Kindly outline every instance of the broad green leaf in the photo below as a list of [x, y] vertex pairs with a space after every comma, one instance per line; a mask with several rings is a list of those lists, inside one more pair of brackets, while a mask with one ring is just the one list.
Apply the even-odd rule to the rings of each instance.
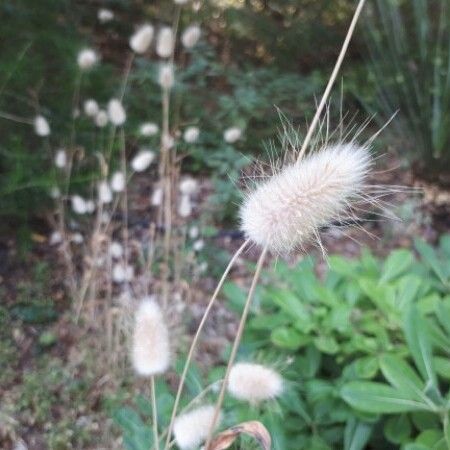
[[389, 383], [410, 397], [418, 401], [424, 401], [425, 395], [423, 394], [424, 384], [410, 365], [400, 357], [387, 354], [380, 357], [380, 367], [383, 374]]
[[273, 296], [273, 302], [283, 310], [292, 320], [295, 324], [296, 328], [306, 334], [310, 332], [315, 327], [309, 310], [305, 304], [295, 295], [288, 291], [277, 291]]
[[403, 249], [399, 249], [392, 252], [385, 261], [383, 267], [380, 280], [380, 283], [384, 283], [394, 279], [403, 273], [410, 267], [414, 260], [412, 253], [410, 251]]
[[[442, 431], [438, 429], [431, 429], [423, 431], [419, 435], [416, 439], [416, 443], [421, 444], [434, 449], [435, 448], [439, 448], [441, 447], [436, 447], [443, 438], [444, 437]], [[444, 449], [445, 450], [445, 446]]]
[[405, 315], [404, 326], [405, 335], [412, 356], [418, 369], [422, 376], [426, 384], [437, 385], [436, 376], [433, 365], [430, 338], [426, 320], [418, 311], [416, 306], [411, 305], [408, 309]]
[[415, 246], [417, 250], [420, 254], [423, 259], [429, 266], [437, 276], [444, 285], [448, 286], [448, 276], [444, 272], [442, 268], [442, 264], [439, 260], [434, 249], [424, 241], [421, 239], [415, 239]]
[[408, 412], [428, 409], [426, 404], [419, 402], [402, 392], [388, 385], [380, 383], [364, 381], [353, 381], [344, 385], [341, 391], [342, 398], [353, 407], [359, 410], [375, 413], [385, 414], [404, 412]]
[[291, 350], [296, 350], [305, 345], [310, 341], [309, 337], [301, 334], [293, 328], [287, 327], [278, 327], [272, 331], [271, 336], [271, 341], [277, 346]]
[[358, 378], [367, 379], [372, 379], [378, 373], [379, 363], [377, 358], [373, 356], [366, 356], [368, 357], [363, 357], [356, 360], [344, 368], [343, 375], [344, 373], [345, 378], [352, 379]]
[[334, 337], [330, 336], [319, 336], [314, 339], [314, 343], [318, 349], [324, 353], [329, 354], [334, 354], [338, 352], [339, 348], [339, 346], [337, 342]]
[[408, 441], [412, 430], [412, 427], [407, 415], [401, 413], [401, 415], [390, 417], [386, 422], [384, 426], [384, 433], [387, 439], [391, 442], [395, 444], [400, 444], [404, 443]]
[[241, 311], [245, 303], [246, 299], [246, 294], [243, 289], [239, 287], [234, 283], [230, 282], [226, 282], [223, 287], [222, 291], [225, 296], [229, 301], [232, 308], [238, 311]]
[[350, 418], [347, 422], [344, 434], [344, 450], [360, 450], [364, 449], [370, 438], [372, 430], [372, 425], [359, 421], [354, 418]]

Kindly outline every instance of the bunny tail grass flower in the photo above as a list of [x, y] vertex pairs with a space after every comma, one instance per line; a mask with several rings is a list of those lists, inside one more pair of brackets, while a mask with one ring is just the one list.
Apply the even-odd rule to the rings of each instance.
[[276, 253], [288, 253], [297, 249], [303, 249], [304, 244], [318, 238], [319, 229], [330, 224], [336, 220], [353, 220], [356, 213], [352, 208], [352, 204], [364, 197], [365, 180], [372, 164], [370, 154], [367, 147], [350, 143], [333, 145], [312, 153], [295, 163], [286, 165], [277, 173], [261, 183], [247, 195], [240, 209], [241, 227], [247, 237], [254, 243]]
[[56, 167], [60, 169], [64, 169], [66, 167], [67, 163], [67, 154], [65, 150], [66, 149], [60, 149], [56, 152], [55, 156], [54, 161]]
[[117, 171], [112, 175], [110, 184], [111, 186], [112, 191], [117, 192], [121, 192], [125, 189], [126, 183], [125, 175], [123, 172]]
[[71, 204], [73, 212], [76, 214], [82, 215], [87, 213], [87, 207], [85, 199], [78, 195], [74, 195], [71, 199]]
[[45, 117], [41, 115], [39, 115], [35, 117], [34, 122], [34, 126], [35, 132], [38, 136], [43, 137], [49, 136], [51, 131], [50, 132], [50, 127]]
[[114, 19], [114, 15], [113, 11], [110, 10], [105, 8], [102, 8], [98, 10], [97, 17], [100, 23], [106, 23]]
[[141, 149], [134, 157], [131, 162], [132, 169], [136, 172], [142, 172], [146, 170], [150, 166], [153, 161], [155, 157], [155, 153], [153, 151], [145, 149]]
[[167, 63], [169, 64], [163, 64], [160, 66], [159, 73], [158, 81], [161, 87], [166, 90], [170, 90], [172, 87], [174, 83], [174, 73], [172, 64]]
[[224, 140], [228, 143], [234, 143], [238, 141], [241, 137], [242, 135], [242, 131], [240, 128], [236, 127], [233, 127], [226, 129], [223, 134]]
[[194, 126], [189, 126], [191, 127], [186, 128], [183, 134], [183, 138], [186, 143], [194, 143], [198, 140], [200, 132], [199, 128]]
[[83, 70], [88, 70], [92, 68], [97, 62], [98, 61], [98, 57], [95, 51], [91, 49], [87, 48], [82, 50], [78, 53], [77, 59], [77, 63], [80, 69]]
[[120, 126], [124, 124], [126, 120], [126, 113], [121, 101], [113, 98], [109, 101], [108, 106], [108, 116], [111, 123], [116, 126]]
[[174, 45], [174, 37], [172, 29], [169, 27], [164, 27], [159, 31], [156, 48], [156, 53], [162, 58], [169, 58], [172, 53]]
[[[208, 433], [213, 421], [215, 408], [211, 405], [205, 405], [181, 415], [175, 419], [173, 429], [176, 445], [182, 450], [186, 450], [197, 449], [207, 437]], [[216, 425], [219, 425], [220, 419], [216, 421]]]
[[148, 49], [153, 39], [154, 33], [154, 29], [152, 25], [148, 24], [142, 26], [131, 36], [129, 44], [131, 48], [135, 53], [140, 54], [144, 54]]
[[157, 134], [159, 130], [159, 128], [157, 124], [152, 122], [146, 122], [140, 125], [139, 131], [140, 135], [145, 137], [149, 137], [153, 136]]
[[113, 199], [113, 195], [109, 185], [107, 181], [101, 181], [98, 185], [98, 196], [99, 202], [105, 204], [110, 203]]
[[228, 390], [231, 395], [237, 399], [247, 401], [252, 404], [256, 404], [262, 401], [277, 398], [283, 391], [283, 379], [276, 371], [268, 367], [259, 364], [247, 363], [237, 363], [231, 369], [228, 384]]
[[101, 128], [105, 127], [108, 123], [108, 115], [106, 111], [104, 110], [99, 110], [95, 117], [95, 125], [100, 128]]
[[140, 375], [146, 377], [164, 373], [168, 369], [170, 362], [170, 352], [169, 333], [162, 310], [155, 301], [150, 299], [144, 299], [141, 303], [135, 315], [135, 325], [132, 340], [132, 361], [135, 371]]
[[89, 117], [95, 117], [99, 111], [99, 106], [97, 102], [93, 99], [89, 99], [84, 102], [84, 110], [85, 114]]
[[197, 43], [201, 35], [201, 30], [199, 26], [195, 25], [191, 25], [185, 29], [181, 37], [181, 40], [183, 45], [186, 49], [190, 49], [194, 47]]

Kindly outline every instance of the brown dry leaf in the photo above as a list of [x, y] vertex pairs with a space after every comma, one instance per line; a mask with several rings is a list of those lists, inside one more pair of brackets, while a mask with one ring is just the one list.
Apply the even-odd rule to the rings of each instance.
[[248, 421], [237, 425], [217, 435], [212, 441], [208, 450], [224, 450], [229, 448], [237, 438], [239, 435], [244, 434], [251, 436], [258, 442], [263, 450], [270, 450], [271, 446], [271, 438], [269, 433], [265, 426], [260, 421]]

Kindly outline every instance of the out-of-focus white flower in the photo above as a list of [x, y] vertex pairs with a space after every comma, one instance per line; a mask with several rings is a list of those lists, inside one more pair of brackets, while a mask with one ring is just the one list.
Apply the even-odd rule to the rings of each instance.
[[98, 57], [96, 53], [93, 49], [88, 48], [82, 50], [78, 53], [77, 60], [78, 65], [81, 70], [88, 70], [92, 68], [97, 62], [98, 61]]
[[178, 208], [178, 213], [180, 217], [184, 218], [189, 217], [192, 213], [192, 206], [190, 196], [188, 195], [183, 194], [181, 197], [180, 202]]
[[34, 122], [34, 126], [35, 132], [38, 136], [45, 137], [49, 135], [50, 135], [50, 127], [48, 122], [44, 116], [40, 115], [39, 115], [35, 117]]
[[160, 187], [156, 187], [153, 192], [152, 196], [151, 201], [152, 206], [159, 206], [162, 204], [163, 194], [163, 189]]
[[174, 0], [174, 3], [180, 5], [184, 5], [188, 3], [190, 1], [188, 0]]
[[158, 55], [162, 58], [167, 58], [171, 56], [173, 51], [174, 43], [174, 38], [172, 28], [168, 27], [163, 27], [159, 32], [157, 42], [156, 51]]
[[95, 117], [95, 125], [100, 128], [101, 128], [105, 127], [108, 123], [108, 115], [106, 111], [104, 110], [99, 110], [96, 116]]
[[114, 19], [114, 14], [111, 10], [104, 8], [100, 8], [102, 9], [99, 9], [97, 14], [98, 20], [102, 23], [106, 23]]
[[80, 244], [84, 242], [84, 239], [81, 233], [73, 233], [70, 238], [72, 242], [76, 244]]
[[99, 110], [99, 106], [97, 102], [93, 99], [87, 99], [84, 103], [84, 110], [85, 114], [89, 117], [95, 117], [97, 114]]
[[130, 281], [133, 279], [134, 275], [134, 269], [133, 267], [128, 265], [124, 265], [123, 263], [116, 263], [113, 268], [112, 274], [112, 278], [114, 282], [118, 283], [122, 283], [126, 281]]
[[204, 261], [199, 264], [198, 269], [200, 273], [205, 273], [207, 271], [208, 267], [208, 263], [205, 261]]
[[86, 213], [93, 213], [95, 210], [95, 202], [92, 200], [87, 200], [86, 199], [85, 204]]
[[238, 141], [241, 137], [242, 135], [242, 131], [240, 128], [236, 127], [233, 127], [226, 129], [223, 135], [224, 139], [227, 143], [234, 143]]
[[60, 189], [57, 187], [55, 186], [51, 188], [49, 194], [51, 198], [56, 199], [60, 197], [61, 195]]
[[81, 196], [77, 195], [73, 195], [71, 199], [71, 203], [73, 212], [80, 215], [86, 214], [87, 210], [86, 209], [86, 202]]
[[109, 248], [109, 252], [112, 258], [117, 259], [121, 258], [122, 257], [124, 252], [123, 247], [119, 242], [115, 241], [112, 241]]
[[135, 53], [140, 54], [145, 53], [148, 49], [152, 41], [154, 33], [154, 29], [152, 25], [146, 24], [137, 29], [136, 32], [131, 36], [129, 44], [131, 48]]
[[185, 142], [190, 143], [195, 143], [198, 139], [200, 132], [199, 128], [194, 126], [191, 126], [185, 129], [183, 136]]
[[102, 180], [98, 185], [98, 196], [100, 203], [106, 204], [111, 202], [113, 198], [112, 192], [109, 185], [106, 180]]
[[60, 232], [54, 231], [50, 236], [49, 240], [49, 244], [52, 245], [56, 245], [62, 242], [62, 236]]
[[120, 126], [124, 124], [126, 120], [126, 113], [121, 101], [114, 98], [109, 101], [108, 106], [108, 116], [111, 123], [116, 126]]
[[179, 189], [182, 194], [187, 195], [192, 195], [196, 192], [198, 188], [198, 184], [196, 180], [194, 178], [190, 177], [185, 177], [179, 184]]
[[141, 135], [147, 137], [153, 136], [157, 134], [159, 130], [159, 128], [157, 124], [151, 122], [142, 123], [139, 130]]
[[67, 155], [65, 149], [60, 149], [56, 152], [55, 156], [54, 161], [56, 167], [60, 169], [62, 169], [66, 167], [67, 163]]
[[182, 35], [181, 39], [182, 43], [185, 48], [189, 49], [195, 46], [197, 43], [201, 35], [201, 30], [199, 26], [195, 25], [192, 25], [185, 29], [185, 30]]
[[199, 228], [195, 225], [191, 227], [190, 226], [188, 234], [190, 239], [196, 239], [199, 235]]
[[141, 172], [145, 170], [150, 166], [153, 161], [155, 157], [155, 153], [152, 151], [147, 149], [143, 149], [139, 151], [137, 155], [132, 159], [131, 164], [132, 169], [136, 172]]
[[171, 149], [174, 146], [175, 142], [174, 138], [169, 134], [168, 133], [164, 133], [162, 137], [162, 147], [167, 150], [167, 149]]
[[72, 112], [72, 115], [73, 119], [77, 119], [80, 115], [80, 109], [77, 107], [75, 107]]
[[167, 90], [171, 89], [174, 83], [174, 72], [172, 64], [163, 64], [160, 66], [159, 73], [159, 83], [162, 88]]
[[115, 192], [122, 192], [125, 188], [126, 182], [124, 173], [119, 171], [117, 171], [112, 175], [111, 180], [111, 189]]
[[111, 221], [111, 217], [108, 211], [103, 211], [101, 215], [101, 223], [103, 224], [107, 224]]
[[202, 239], [198, 239], [200, 240], [195, 241], [193, 245], [193, 250], [197, 252], [200, 252], [204, 247], [204, 241]]

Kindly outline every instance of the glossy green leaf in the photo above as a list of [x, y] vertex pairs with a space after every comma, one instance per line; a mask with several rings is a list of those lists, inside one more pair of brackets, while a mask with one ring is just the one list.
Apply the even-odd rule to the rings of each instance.
[[305, 345], [309, 342], [310, 338], [307, 336], [301, 334], [293, 328], [287, 327], [278, 327], [272, 331], [271, 336], [271, 341], [277, 346], [291, 350], [296, 350]]
[[406, 271], [410, 267], [414, 260], [412, 253], [409, 251], [404, 249], [400, 249], [394, 251], [389, 255], [384, 264], [381, 275], [380, 282], [384, 283], [391, 280], [396, 278]]
[[344, 450], [363, 450], [368, 442], [370, 438], [372, 431], [372, 426], [369, 424], [360, 421], [354, 418], [352, 418], [347, 422], [344, 434]]
[[391, 442], [395, 444], [399, 444], [406, 443], [409, 439], [412, 431], [412, 427], [407, 415], [401, 414], [389, 418], [386, 422], [384, 426], [384, 433], [387, 439]]
[[353, 407], [363, 411], [375, 413], [384, 413], [388, 414], [392, 413], [407, 412], [428, 409], [427, 405], [417, 401], [399, 390], [385, 384], [373, 382], [357, 381], [346, 383], [341, 390], [341, 395], [343, 399]]

